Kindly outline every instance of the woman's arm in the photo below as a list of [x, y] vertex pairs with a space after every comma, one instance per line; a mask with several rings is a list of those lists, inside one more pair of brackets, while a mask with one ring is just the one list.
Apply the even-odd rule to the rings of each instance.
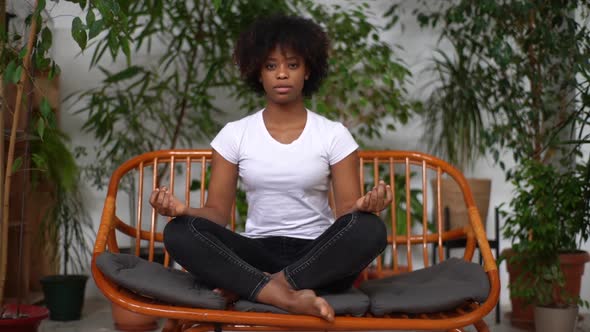
[[150, 203], [160, 215], [174, 217], [181, 215], [187, 215], [205, 218], [223, 226], [227, 225], [231, 217], [231, 209], [235, 198], [238, 173], [238, 166], [226, 160], [213, 149], [211, 165], [211, 175], [208, 187], [207, 200], [203, 208], [193, 208], [185, 204], [169, 192], [166, 187], [156, 188], [152, 193], [150, 199]]
[[355, 211], [379, 212], [386, 208], [392, 201], [392, 192], [390, 186], [381, 181], [373, 190], [366, 193], [366, 195], [361, 197], [360, 184], [360, 172], [359, 161], [357, 151], [355, 151], [337, 163], [331, 166], [331, 173], [336, 209], [336, 218], [348, 213]]

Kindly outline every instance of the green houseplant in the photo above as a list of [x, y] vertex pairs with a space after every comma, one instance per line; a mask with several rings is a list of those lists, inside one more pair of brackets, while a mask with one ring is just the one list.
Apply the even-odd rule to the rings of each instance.
[[53, 230], [59, 230], [59, 234], [51, 234], [55, 239], [53, 243], [61, 243], [61, 249], [59, 253], [62, 258], [62, 273], [43, 277], [40, 281], [43, 287], [45, 304], [50, 310], [50, 319], [63, 321], [76, 320], [80, 319], [83, 306], [86, 282], [89, 277], [82, 273], [88, 265], [90, 254], [90, 247], [91, 239], [88, 230], [92, 229], [92, 223], [87, 214], [82, 199], [81, 194], [77, 188], [71, 188], [67, 190], [58, 188], [56, 198], [57, 203], [50, 218], [55, 224], [49, 227]]
[[[508, 180], [515, 179], [515, 194], [514, 203], [509, 204], [511, 216], [506, 222], [506, 236], [516, 244], [524, 239], [519, 232], [541, 233], [535, 237], [544, 238], [543, 230], [556, 229], [563, 220], [547, 218], [539, 213], [549, 213], [551, 206], [560, 212], [567, 204], [563, 202], [556, 203], [552, 197], [543, 196], [543, 190], [531, 190], [539, 187], [533, 175], [553, 174], [554, 186], [566, 185], [573, 174], [580, 177], [579, 145], [563, 145], [564, 141], [570, 140], [576, 127], [588, 119], [588, 75], [590, 65], [587, 61], [590, 36], [587, 26], [580, 23], [589, 17], [590, 5], [583, 1], [558, 2], [541, 0], [518, 1], [504, 0], [479, 2], [467, 1], [430, 3], [425, 1], [415, 13], [421, 26], [441, 27], [441, 38], [449, 41], [457, 54], [452, 59], [469, 83], [469, 91], [459, 91], [473, 98], [468, 100], [481, 114], [483, 126], [479, 133], [482, 145], [473, 144], [476, 151], [482, 149], [491, 156], [505, 172]], [[513, 309], [511, 317], [513, 323], [532, 319], [532, 308], [524, 311], [519, 305], [523, 300], [512, 293]], [[584, 237], [586, 220], [580, 220], [581, 227], [563, 229], [569, 238]], [[561, 247], [565, 242], [558, 242], [551, 257], [572, 247]], [[525, 274], [536, 272], [531, 269], [535, 264], [522, 265], [521, 272]], [[518, 202], [526, 199], [536, 203], [534, 210]], [[533, 212], [544, 222], [532, 222], [528, 215]], [[532, 284], [523, 283], [522, 286], [530, 292], [535, 289]], [[509, 267], [517, 258], [518, 252], [508, 258]], [[457, 91], [442, 92], [441, 100]], [[531, 246], [535, 249], [539, 244], [533, 235]], [[518, 251], [529, 246], [524, 244], [514, 247]], [[541, 267], [544, 261], [537, 261]], [[455, 82], [458, 87], [462, 82]]]
[[[580, 247], [590, 236], [590, 163], [580, 163], [565, 172], [560, 172], [550, 165], [546, 165], [534, 160], [526, 160], [515, 172], [512, 181], [516, 189], [515, 195], [509, 205], [512, 212], [508, 213], [504, 228], [504, 236], [517, 241], [513, 243], [512, 250], [508, 258], [513, 270], [519, 270], [519, 274], [511, 279], [510, 287], [512, 295], [519, 298], [526, 303], [535, 305], [536, 330], [541, 332], [544, 327], [548, 331], [556, 330], [573, 331], [578, 305], [588, 306], [588, 302], [579, 297], [580, 281], [578, 274], [583, 273], [583, 265], [590, 260], [590, 255], [584, 251], [579, 251]], [[555, 323], [559, 318], [552, 317], [548, 308], [552, 307], [561, 308], [570, 314], [571, 323]], [[547, 319], [547, 321], [537, 323], [537, 319]]]
[[[46, 70], [52, 64], [45, 57], [49, 32], [45, 29], [41, 34], [37, 33], [42, 30], [41, 15], [44, 5], [36, 1], [32, 9], [32, 13], [29, 17], [30, 28], [26, 33], [11, 35], [5, 30], [6, 22], [6, 2], [2, 0], [0, 14], [0, 52], [2, 59], [1, 69], [3, 80], [0, 128], [9, 134], [8, 148], [6, 152], [4, 146], [5, 139], [4, 134], [0, 143], [1, 162], [0, 173], [0, 197], [2, 201], [2, 217], [0, 233], [0, 327], [11, 329], [25, 328], [31, 331], [35, 331], [41, 320], [47, 317], [48, 313], [45, 308], [19, 303], [23, 300], [19, 297], [16, 304], [4, 304], [6, 278], [7, 274], [10, 209], [16, 207], [17, 203], [11, 202], [11, 181], [15, 173], [20, 170], [21, 165], [29, 166], [29, 160], [26, 155], [22, 157], [15, 157], [17, 139], [24, 139], [26, 153], [29, 142], [35, 138], [28, 137], [29, 133], [25, 128], [38, 128], [31, 131], [33, 137], [43, 138], [46, 125], [53, 126], [55, 122], [46, 99], [43, 100], [41, 109], [36, 112], [26, 111], [24, 104], [25, 100], [29, 106], [33, 101], [24, 95], [32, 92], [26, 88], [31, 78], [31, 64], [34, 63], [38, 68]], [[16, 84], [14, 102], [10, 102], [5, 87], [11, 84]], [[20, 266], [24, 263], [21, 255], [16, 252], [12, 252], [17, 258], [17, 270], [22, 271]], [[18, 36], [29, 35], [25, 45], [21, 49]], [[19, 233], [23, 234], [24, 222], [22, 213], [19, 222]], [[5, 131], [4, 118], [12, 119], [9, 130]], [[32, 157], [34, 166], [44, 161]], [[26, 123], [36, 123], [35, 127], [26, 125]], [[6, 116], [9, 111], [12, 116]], [[22, 247], [22, 235], [20, 241]]]
[[457, 167], [463, 170], [473, 167], [474, 162], [485, 153], [483, 149], [483, 139], [481, 132], [484, 127], [483, 118], [483, 113], [478, 104], [477, 90], [472, 89], [473, 78], [470, 74], [474, 61], [473, 56], [460, 51], [460, 45], [453, 45], [451, 55], [438, 48], [431, 60], [432, 64], [428, 72], [433, 74], [434, 79], [427, 84], [434, 87], [424, 104], [421, 114], [424, 120], [425, 127], [423, 137], [426, 141], [430, 150], [439, 155]]
[[[448, 161], [463, 171], [474, 167], [475, 162], [485, 154], [482, 131], [484, 130], [483, 113], [478, 104], [477, 90], [472, 89], [473, 80], [477, 78], [471, 76], [474, 59], [474, 55], [462, 52], [457, 46], [452, 46], [453, 54], [447, 54], [441, 50], [437, 50], [430, 69], [435, 78], [430, 84], [435, 87], [425, 102], [421, 112], [425, 125], [423, 138], [427, 143], [430, 150], [435, 154]], [[456, 183], [450, 179], [441, 179], [441, 189], [442, 207], [449, 210], [448, 216], [450, 220], [446, 220], [447, 226], [452, 229], [468, 225], [468, 213], [464, 206], [461, 191]], [[472, 191], [481, 216], [486, 220], [488, 212], [491, 190], [491, 179], [473, 178], [466, 178]], [[435, 192], [437, 187], [433, 181], [432, 186]]]
[[[8, 252], [8, 243], [17, 239], [8, 237], [9, 210], [40, 210], [35, 215], [41, 215], [48, 206], [59, 212], [67, 203], [62, 196], [49, 198], [45, 197], [46, 201], [33, 203], [30, 196], [36, 196], [41, 191], [58, 194], [68, 188], [72, 188], [76, 177], [74, 158], [67, 148], [65, 136], [57, 129], [58, 125], [55, 109], [57, 101], [56, 90], [46, 90], [45, 84], [52, 88], [60, 69], [47, 55], [52, 43], [52, 33], [48, 25], [45, 11], [46, 1], [38, 0], [32, 5], [25, 3], [21, 5], [30, 6], [30, 13], [22, 27], [23, 31], [5, 30], [6, 2], [0, 1], [0, 45], [1, 63], [0, 70], [3, 79], [1, 120], [8, 119], [10, 123], [0, 125], [8, 136], [8, 148], [4, 149], [4, 138], [0, 143], [1, 164], [6, 166], [0, 172], [2, 207], [2, 215], [0, 269], [0, 327], [11, 329], [16, 328], [13, 324], [32, 332], [39, 323], [31, 318], [44, 319], [48, 314], [47, 309], [28, 305], [27, 299], [18, 296], [16, 305], [5, 305], [7, 261], [9, 255], [17, 257], [17, 265], [28, 264], [18, 252]], [[49, 241], [48, 249], [36, 259], [35, 265], [43, 265], [51, 256], [56, 255], [59, 242], [64, 239], [50, 236], [63, 225], [54, 213], [43, 221], [36, 238], [30, 240], [37, 244]], [[24, 201], [14, 201], [11, 196], [15, 190], [23, 191]], [[13, 180], [15, 176], [26, 179], [22, 188], [18, 181], [15, 189]], [[21, 213], [19, 223], [20, 233], [24, 232], [24, 217]], [[74, 228], [78, 226], [75, 219], [66, 221]], [[24, 146], [24, 153], [16, 151], [18, 145]], [[33, 209], [25, 204], [39, 204]], [[21, 272], [20, 267], [10, 267]], [[19, 246], [23, 246], [22, 235]]]
[[88, 276], [83, 274], [88, 265], [91, 252], [90, 245], [93, 239], [92, 235], [92, 223], [85, 207], [79, 183], [79, 171], [73, 155], [65, 144], [65, 139], [62, 134], [55, 130], [51, 130], [45, 136], [43, 144], [35, 144], [33, 148], [47, 163], [46, 172], [43, 176], [48, 178], [54, 189], [52, 199], [54, 203], [43, 221], [41, 235], [47, 239], [47, 250], [55, 261], [61, 259], [61, 274], [45, 276], [40, 280], [44, 294], [45, 304], [50, 310], [50, 319], [64, 321], [80, 319], [83, 304], [85, 287]]
[[[51, 31], [43, 27], [41, 15], [44, 7], [44, 2], [36, 2], [27, 21], [29, 28], [25, 31], [16, 31], [9, 34], [2, 24], [2, 50], [1, 48], [3, 82], [2, 97], [2, 120], [10, 119], [9, 129], [4, 129], [4, 123], [1, 127], [9, 137], [7, 150], [4, 146], [4, 138], [0, 143], [3, 160], [6, 168], [0, 171], [2, 186], [2, 235], [0, 255], [0, 304], [4, 301], [7, 259], [8, 255], [8, 238], [9, 210], [16, 207], [15, 202], [11, 202], [12, 183], [13, 177], [18, 172], [24, 172], [28, 173], [33, 170], [43, 170], [44, 159], [37, 155], [18, 155], [16, 151], [17, 140], [24, 142], [25, 151], [29, 150], [30, 142], [44, 139], [45, 129], [56, 127], [56, 121], [47, 98], [41, 98], [41, 103], [34, 103], [31, 96], [35, 96], [37, 90], [30, 91], [31, 81], [36, 82], [33, 70], [48, 72], [49, 80], [55, 76], [56, 68], [54, 64], [46, 58], [46, 53], [50, 45]], [[11, 85], [15, 91], [13, 99], [6, 93]], [[26, 35], [25, 45], [21, 40]], [[16, 251], [10, 254], [17, 256]], [[3, 21], [6, 15], [2, 15]]]

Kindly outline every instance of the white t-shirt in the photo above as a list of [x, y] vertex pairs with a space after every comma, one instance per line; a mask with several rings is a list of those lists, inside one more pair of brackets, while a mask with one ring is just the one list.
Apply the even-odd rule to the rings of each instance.
[[336, 164], [358, 148], [357, 144], [350, 133], [341, 123], [335, 122], [308, 110], [306, 124], [300, 136], [289, 144], [280, 143], [272, 137], [265, 126], [261, 110], [240, 120], [226, 124], [210, 144], [227, 161], [238, 165], [239, 173], [247, 197], [248, 213], [244, 235], [253, 238], [273, 236], [285, 236], [306, 239], [315, 239], [335, 221], [328, 202], [330, 166]]

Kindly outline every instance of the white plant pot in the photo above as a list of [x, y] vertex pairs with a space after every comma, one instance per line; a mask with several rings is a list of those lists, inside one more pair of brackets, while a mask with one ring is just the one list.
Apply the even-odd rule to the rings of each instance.
[[534, 319], [536, 332], [554, 332], [558, 331], [563, 332], [575, 332], [578, 313], [578, 306], [573, 306], [562, 308], [549, 307], [535, 306]]

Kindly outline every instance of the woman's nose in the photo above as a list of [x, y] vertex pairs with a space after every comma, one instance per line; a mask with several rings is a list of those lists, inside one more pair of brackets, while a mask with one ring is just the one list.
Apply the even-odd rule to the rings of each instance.
[[284, 79], [288, 78], [288, 74], [286, 68], [286, 67], [281, 65], [281, 66], [278, 67], [277, 75], [277, 79]]

